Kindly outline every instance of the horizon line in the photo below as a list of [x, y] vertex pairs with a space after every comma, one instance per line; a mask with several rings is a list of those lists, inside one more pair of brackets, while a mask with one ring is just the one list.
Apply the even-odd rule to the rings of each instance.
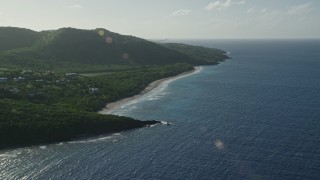
[[[187, 37], [145, 37], [129, 34], [125, 34], [119, 33], [122, 35], [133, 36], [148, 40], [174, 40], [320, 40], [320, 37], [191, 37], [193, 38]], [[113, 31], [103, 27], [90, 28], [86, 28], [68, 27], [64, 27], [48, 29], [34, 30], [36, 29], [26, 27], [8, 26], [0, 26], [1, 29], [1, 27], [12, 28], [18, 28], [31, 30], [37, 32], [48, 31], [52, 31], [61, 29], [65, 28], [69, 28], [81, 30], [89, 30], [104, 29], [111, 32], [118, 33], [118, 32]]]

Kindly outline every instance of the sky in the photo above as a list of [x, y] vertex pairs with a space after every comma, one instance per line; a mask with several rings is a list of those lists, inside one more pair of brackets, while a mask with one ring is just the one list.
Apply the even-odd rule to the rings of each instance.
[[10, 26], [27, 28], [38, 31], [56, 29], [64, 27], [70, 27], [86, 29], [104, 28], [117, 33], [136, 36], [149, 39], [229, 39], [237, 38], [238, 39], [267, 38], [320, 38], [320, 0], [0, 0], [0, 26]]

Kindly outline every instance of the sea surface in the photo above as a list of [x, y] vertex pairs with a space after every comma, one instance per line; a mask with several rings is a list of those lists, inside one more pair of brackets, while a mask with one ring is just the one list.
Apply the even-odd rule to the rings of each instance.
[[[38, 146], [0, 151], [0, 179], [59, 179], [162, 179], [166, 180], [175, 179], [267, 179], [320, 179], [320, 40], [176, 40], [186, 43], [220, 48], [230, 52], [231, 59], [216, 66], [205, 66], [197, 73], [168, 82], [137, 100], [116, 109], [111, 113], [129, 116], [144, 120], [156, 119], [164, 122], [155, 126], [107, 135], [94, 138], [42, 146]], [[165, 125], [167, 121], [172, 125]]]

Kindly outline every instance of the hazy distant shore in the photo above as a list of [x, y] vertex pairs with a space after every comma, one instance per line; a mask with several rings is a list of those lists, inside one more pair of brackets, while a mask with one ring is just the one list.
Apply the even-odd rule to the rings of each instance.
[[135, 101], [140, 98], [144, 95], [153, 90], [159, 87], [161, 84], [169, 82], [183, 77], [188, 76], [195, 73], [200, 72], [202, 68], [201, 66], [195, 66], [193, 70], [185, 72], [175, 76], [170, 77], [157, 80], [151, 83], [142, 91], [138, 94], [127, 98], [124, 98], [114, 102], [108, 103], [105, 108], [104, 108], [100, 111], [97, 113], [104, 114], [112, 114], [112, 111], [118, 108], [126, 105], [133, 101]]

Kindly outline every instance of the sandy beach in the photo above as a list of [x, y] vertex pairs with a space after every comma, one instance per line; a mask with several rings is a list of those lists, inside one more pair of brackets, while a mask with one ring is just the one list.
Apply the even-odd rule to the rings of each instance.
[[160, 86], [160, 85], [164, 83], [168, 83], [180, 78], [184, 77], [200, 72], [202, 68], [197, 66], [198, 67], [194, 67], [194, 70], [185, 72], [175, 76], [161, 79], [155, 81], [149, 84], [143, 91], [138, 94], [131, 97], [126, 98], [113, 102], [107, 104], [105, 108], [104, 108], [100, 111], [97, 113], [104, 114], [111, 114], [111, 113], [113, 110], [126, 105], [127, 104], [140, 98], [144, 95]]

